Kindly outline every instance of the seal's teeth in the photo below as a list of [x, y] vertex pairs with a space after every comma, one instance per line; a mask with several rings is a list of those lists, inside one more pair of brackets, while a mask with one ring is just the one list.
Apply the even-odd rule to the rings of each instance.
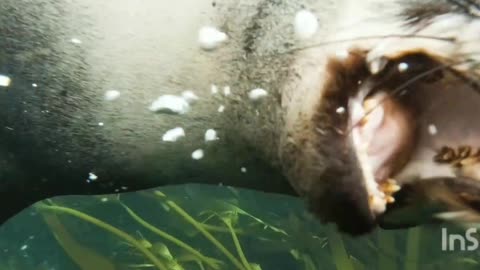
[[467, 166], [475, 164], [479, 162], [478, 158], [474, 157], [470, 157], [466, 158], [460, 161], [460, 165], [463, 166]]
[[435, 156], [434, 159], [435, 162], [442, 163], [449, 163], [453, 162], [456, 158], [456, 156], [455, 152], [453, 148], [444, 146], [444, 147], [441, 148]]
[[370, 195], [369, 198], [369, 202], [370, 208], [374, 208], [380, 203], [381, 203], [378, 197], [374, 196], [375, 195]]
[[480, 180], [480, 149], [473, 150], [472, 147], [467, 145], [468, 146], [461, 146], [455, 149], [447, 146], [442, 147], [437, 153], [434, 157], [435, 162], [448, 165], [452, 167], [456, 176], [466, 177], [477, 180]]
[[459, 157], [465, 159], [465, 158], [473, 156], [472, 151], [472, 150], [471, 146], [461, 146], [460, 148], [459, 146], [458, 153]]
[[371, 112], [371, 110], [375, 109], [375, 108], [378, 104], [378, 102], [376, 100], [372, 99], [367, 99], [363, 102], [362, 106], [364, 111], [367, 112], [359, 122], [359, 125], [363, 127], [364, 126], [370, 121], [371, 115], [369, 112]]
[[389, 196], [400, 190], [401, 188], [394, 179], [388, 179], [379, 185], [379, 189], [383, 192], [388, 196]]
[[374, 98], [370, 98], [366, 99], [363, 103], [363, 108], [365, 111], [369, 111], [373, 109], [378, 105], [378, 101], [373, 99]]
[[396, 185], [391, 185], [386, 188], [385, 189], [385, 193], [393, 194], [394, 193], [400, 191], [401, 187], [400, 186], [395, 184]]
[[368, 66], [371, 73], [373, 75], [377, 74], [384, 69], [388, 62], [387, 58], [381, 57], [380, 58], [376, 58], [371, 61]]
[[398, 182], [394, 179], [390, 178], [388, 178], [385, 182], [391, 185], [396, 185], [397, 183]]
[[362, 127], [363, 127], [368, 123], [369, 119], [369, 115], [367, 115], [363, 117], [359, 122], [359, 126]]
[[386, 196], [386, 202], [389, 204], [393, 204], [395, 202], [395, 198], [392, 196]]
[[434, 161], [438, 163], [442, 163], [449, 164], [455, 167], [458, 167], [472, 165], [480, 162], [480, 151], [478, 150], [474, 151], [471, 146], [461, 146], [456, 149], [450, 147], [444, 146], [437, 153], [434, 157]]

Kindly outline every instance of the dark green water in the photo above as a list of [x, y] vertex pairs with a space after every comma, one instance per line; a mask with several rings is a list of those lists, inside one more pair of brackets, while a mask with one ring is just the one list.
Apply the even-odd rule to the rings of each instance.
[[[187, 185], [126, 194], [105, 196], [67, 196], [41, 202], [24, 211], [0, 228], [0, 269], [26, 270], [30, 269], [89, 270], [132, 269], [246, 269], [252, 270], [265, 269], [311, 270], [316, 269], [360, 270], [365, 269], [479, 269], [480, 256], [477, 251], [455, 251], [442, 251], [442, 233], [440, 227], [426, 227], [394, 231], [378, 231], [366, 237], [352, 238], [336, 233], [333, 227], [321, 225], [306, 212], [301, 201], [295, 198], [222, 187]], [[449, 228], [449, 233], [454, 231], [462, 233], [461, 229]]]

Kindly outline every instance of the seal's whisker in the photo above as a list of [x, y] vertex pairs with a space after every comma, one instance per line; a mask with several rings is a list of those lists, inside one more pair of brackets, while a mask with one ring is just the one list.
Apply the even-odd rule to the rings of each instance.
[[470, 9], [468, 5], [466, 5], [460, 1], [456, 0], [448, 0], [448, 2], [452, 4], [452, 5], [457, 7], [463, 10], [464, 12], [469, 13], [470, 13]]
[[[440, 65], [436, 67], [421, 73], [413, 77], [397, 87], [389, 93], [393, 96], [403, 93], [401, 92], [407, 88], [407, 87], [421, 79], [441, 70], [449, 69], [456, 75], [460, 76], [461, 74], [460, 72], [456, 72], [452, 69], [450, 69], [452, 67], [473, 62], [470, 60], [466, 60], [464, 61], [455, 63], [451, 63]], [[347, 134], [350, 134], [354, 128], [359, 126], [373, 111], [384, 103], [389, 97], [387, 96], [382, 99], [370, 109], [366, 110], [365, 115], [361, 119], [351, 125], [347, 131]], [[478, 89], [474, 87], [474, 91], [480, 94], [479, 87]], [[468, 77], [463, 79], [468, 80]]]
[[456, 0], [448, 0], [448, 2], [457, 7], [463, 11], [467, 14], [470, 15], [474, 17], [479, 17], [480, 5], [474, 1], [470, 0], [462, 0], [464, 1]]
[[367, 40], [383, 39], [390, 38], [415, 38], [424, 39], [437, 40], [443, 42], [455, 42], [455, 38], [441, 37], [424, 35], [410, 34], [391, 34], [387, 35], [376, 35], [370, 36], [358, 37], [347, 39], [341, 39], [322, 42], [316, 43], [302, 47], [293, 48], [289, 50], [282, 52], [277, 53], [276, 55], [287, 54], [305, 50], [316, 48], [324, 46], [332, 45], [349, 42]]
[[[345, 43], [358, 41], [379, 40], [389, 38], [415, 38], [432, 40], [436, 40], [440, 42], [447, 42], [452, 43], [457, 42], [455, 38], [423, 35], [413, 34], [390, 34], [388, 35], [376, 35], [366, 36], [344, 39], [339, 39], [321, 42], [311, 44], [304, 46], [291, 48], [284, 51], [280, 51], [272, 53], [266, 54], [252, 54], [251, 57], [248, 57], [250, 62], [253, 59], [260, 60], [264, 60], [270, 58], [275, 58], [284, 55], [288, 55], [303, 51], [333, 45]], [[242, 55], [241, 57], [237, 57], [227, 60], [246, 60], [246, 56]]]
[[[466, 83], [471, 86], [471, 89], [480, 95], [480, 82], [478, 79], [476, 80], [456, 70], [452, 70], [452, 75]], [[472, 67], [470, 67], [470, 70], [475, 70], [479, 68], [480, 66], [480, 62], [478, 61], [470, 61], [470, 63], [473, 63]], [[476, 75], [478, 74], [473, 73]]]

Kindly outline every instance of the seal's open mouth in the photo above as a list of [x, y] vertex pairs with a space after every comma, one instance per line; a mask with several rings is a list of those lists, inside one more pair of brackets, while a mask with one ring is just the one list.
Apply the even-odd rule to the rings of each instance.
[[307, 140], [297, 139], [292, 151], [298, 151], [290, 171], [292, 182], [298, 192], [307, 196], [311, 210], [324, 221], [336, 223], [341, 230], [354, 234], [366, 233], [376, 226], [381, 215], [395, 203], [395, 193], [405, 185], [423, 180], [444, 177], [480, 180], [480, 123], [477, 119], [480, 115], [480, 95], [473, 79], [454, 68], [455, 63], [446, 63], [424, 53], [410, 53], [391, 60], [367, 61], [363, 51], [351, 52], [348, 58], [331, 60], [327, 66], [327, 80], [322, 87], [321, 98], [311, 119], [308, 134], [304, 131], [297, 133], [303, 136], [308, 135]]
[[372, 96], [367, 98], [365, 91], [360, 91], [362, 92], [350, 101], [351, 130], [351, 134], [354, 146], [363, 171], [363, 177], [369, 196], [369, 203], [374, 213], [381, 213], [385, 211], [386, 203], [390, 203], [394, 202], [392, 194], [400, 189], [395, 180], [390, 178], [402, 168], [408, 161], [414, 146], [416, 125], [413, 115], [410, 111], [383, 91], [376, 93]]
[[383, 213], [387, 204], [396, 202], [393, 195], [404, 184], [414, 181], [436, 177], [465, 177], [480, 181], [480, 122], [478, 118], [480, 114], [480, 96], [472, 81], [453, 69], [423, 54], [412, 54], [386, 63], [381, 71], [361, 81], [357, 92], [350, 97], [348, 101], [350, 134], [363, 175], [368, 196], [370, 209], [376, 215]]

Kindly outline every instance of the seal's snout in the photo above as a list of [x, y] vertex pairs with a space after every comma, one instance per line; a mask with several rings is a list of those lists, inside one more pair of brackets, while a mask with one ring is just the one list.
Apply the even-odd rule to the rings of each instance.
[[340, 230], [353, 234], [365, 233], [374, 229], [382, 215], [396, 203], [395, 194], [406, 184], [424, 179], [442, 179], [446, 177], [468, 177], [479, 181], [479, 165], [472, 165], [471, 158], [464, 162], [457, 162], [453, 165], [438, 158], [442, 149], [458, 149], [465, 144], [471, 149], [480, 149], [480, 126], [474, 118], [480, 113], [480, 96], [469, 81], [459, 75], [458, 71], [446, 65], [442, 60], [421, 52], [410, 52], [391, 59], [384, 59], [384, 64], [372, 66], [372, 60], [368, 58], [368, 51], [358, 51], [349, 52], [349, 57], [341, 59], [333, 58], [329, 60], [317, 103], [305, 113], [300, 129], [293, 131], [283, 150], [283, 158], [289, 180], [299, 193], [307, 198], [311, 211], [323, 221], [336, 223]]
[[358, 157], [351, 131], [352, 125], [351, 121], [352, 109], [348, 104], [358, 92], [360, 81], [365, 80], [370, 73], [360, 51], [343, 60], [333, 59], [327, 65], [326, 81], [321, 90], [321, 96], [312, 112], [310, 118], [304, 119], [304, 123], [299, 130], [295, 131], [282, 147], [282, 157], [286, 172], [292, 184], [300, 194], [306, 197], [311, 211], [324, 222], [336, 223], [340, 230], [355, 235], [362, 234], [372, 231], [376, 226], [376, 215], [370, 206], [368, 189], [364, 180], [365, 173]]

